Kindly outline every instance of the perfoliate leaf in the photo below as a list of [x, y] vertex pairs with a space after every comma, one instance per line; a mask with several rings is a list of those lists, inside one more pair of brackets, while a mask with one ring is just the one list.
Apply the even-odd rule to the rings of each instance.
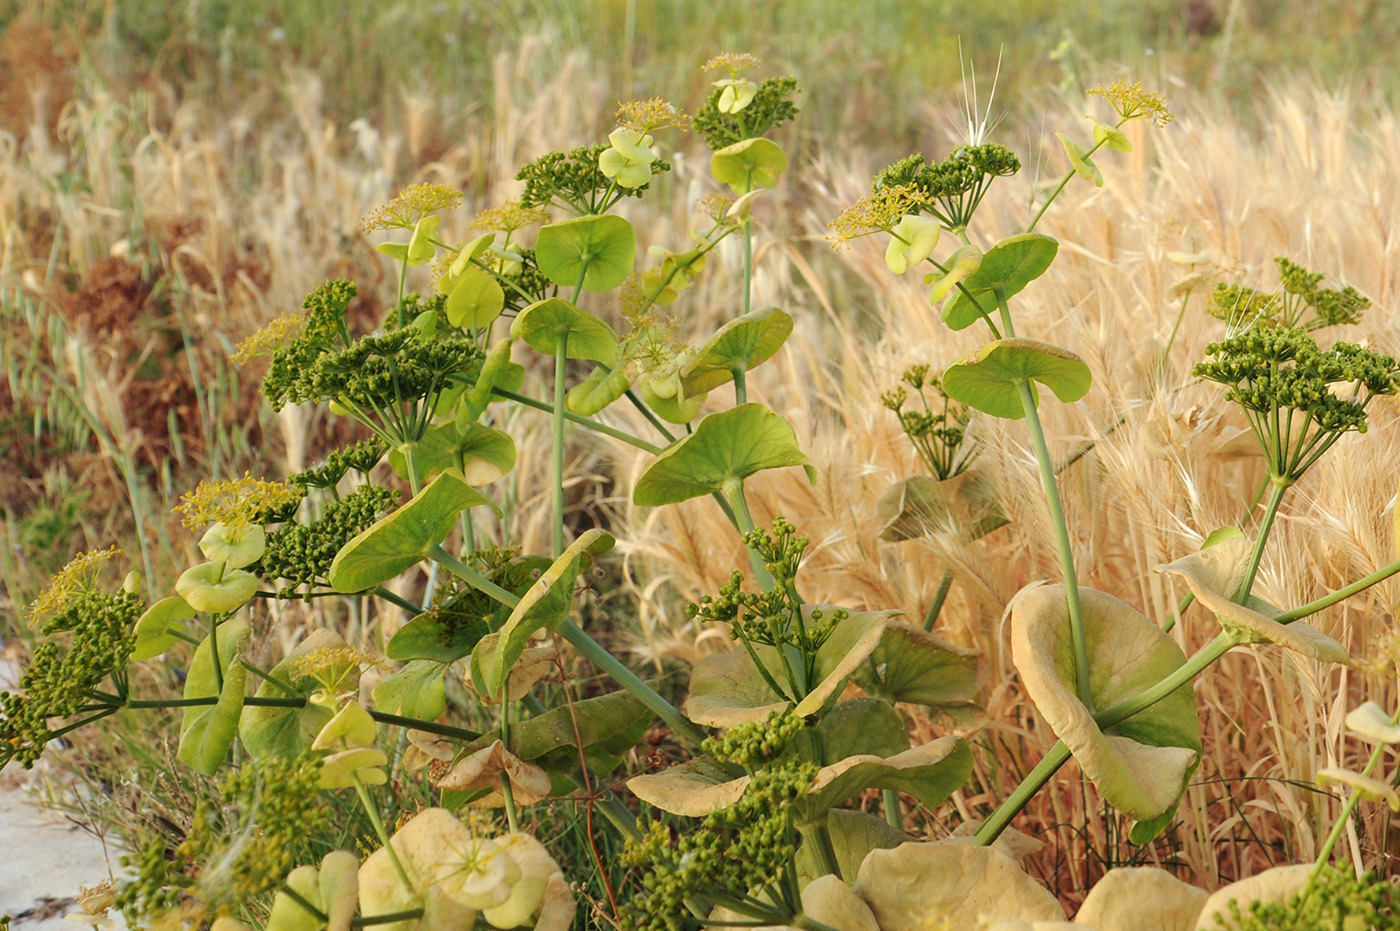
[[1079, 146], [1062, 133], [1056, 133], [1075, 172], [1083, 179], [1093, 181], [1095, 185], [1101, 187], [1104, 182], [1103, 175], [1089, 156], [1085, 154]]
[[788, 314], [778, 308], [769, 308], [740, 316], [723, 325], [707, 342], [694, 357], [680, 367], [681, 383], [686, 397], [700, 396], [732, 380], [735, 370], [747, 371], [756, 367], [774, 355], [792, 332], [793, 320]]
[[377, 685], [372, 692], [376, 708], [387, 713], [433, 721], [443, 714], [446, 708], [446, 702], [443, 679], [448, 665], [432, 660], [412, 660]]
[[580, 309], [560, 298], [549, 298], [531, 305], [519, 313], [511, 327], [511, 337], [520, 339], [542, 354], [553, 356], [558, 353], [558, 341], [561, 335], [567, 336], [565, 353], [567, 358], [591, 360], [611, 364], [617, 358], [618, 342], [616, 334], [609, 325], [594, 315]]
[[719, 491], [729, 481], [742, 479], [764, 469], [807, 464], [807, 457], [799, 450], [793, 430], [780, 416], [758, 403], [748, 403], [705, 417], [690, 435], [678, 441], [649, 464], [638, 479], [633, 496], [634, 504], [656, 507]]
[[1059, 244], [1054, 238], [1038, 233], [1024, 233], [1009, 237], [996, 244], [982, 256], [975, 272], [963, 279], [963, 287], [977, 299], [975, 304], [961, 291], [953, 295], [942, 307], [941, 318], [951, 329], [962, 330], [982, 318], [978, 305], [989, 315], [995, 316], [998, 308], [995, 291], [1000, 286], [1007, 298], [1012, 297], [1045, 272], [1054, 261]]
[[821, 769], [807, 794], [792, 803], [793, 818], [800, 822], [819, 821], [833, 808], [871, 788], [898, 790], [913, 796], [930, 809], [937, 807], [966, 782], [972, 771], [972, 752], [966, 741], [957, 737], [945, 737], [886, 758], [869, 755], [852, 756]]
[[974, 698], [982, 683], [982, 674], [976, 650], [955, 646], [918, 627], [890, 620], [886, 625], [879, 645], [870, 657], [870, 661], [857, 668], [855, 681], [868, 694], [892, 702], [901, 701], [937, 707], [963, 706]]
[[775, 188], [778, 177], [787, 169], [787, 158], [782, 149], [775, 143], [763, 137], [742, 140], [714, 152], [711, 161], [712, 171], [717, 180], [729, 186], [739, 195], [747, 194], [756, 188]]
[[[499, 480], [513, 468], [516, 460], [516, 448], [513, 438], [503, 431], [472, 422], [463, 429], [453, 419], [430, 427], [413, 448], [419, 481], [423, 481], [442, 471], [456, 470], [469, 485], [480, 486]], [[408, 471], [406, 458], [401, 448], [392, 448], [388, 455], [389, 464], [397, 474], [406, 479]]]
[[152, 604], [137, 621], [134, 628], [136, 642], [131, 658], [134, 662], [153, 658], [162, 654], [172, 646], [180, 641], [179, 637], [167, 631], [174, 630], [184, 633], [185, 627], [178, 622], [194, 618], [196, 611], [180, 597], [169, 597]]
[[[1010, 338], [991, 342], [950, 364], [944, 371], [943, 386], [949, 398], [998, 417], [1021, 420], [1025, 415], [1017, 383], [1025, 380], [1041, 383], [1050, 388], [1060, 400], [1067, 403], [1079, 400], [1086, 395], [1093, 381], [1088, 368], [1078, 356], [1067, 350], [1027, 338]], [[1032, 383], [1031, 388], [1033, 398], [1038, 393]]]
[[469, 266], [457, 279], [449, 295], [444, 309], [449, 322], [454, 326], [475, 329], [486, 327], [500, 315], [504, 307], [504, 290], [492, 275], [474, 266]]
[[218, 649], [218, 666], [222, 674], [222, 689], [216, 671], [213, 651], [208, 636], [197, 648], [188, 669], [183, 696], [185, 700], [218, 696], [217, 704], [189, 706], [183, 709], [178, 756], [180, 760], [203, 775], [212, 776], [222, 763], [238, 731], [240, 716], [243, 710], [247, 670], [237, 662], [251, 634], [251, 626], [239, 618], [225, 623], [214, 632]]
[[[1032, 701], [1058, 737], [1066, 743], [1083, 771], [1109, 803], [1138, 821], [1151, 821], [1174, 807], [1199, 759], [1201, 743], [1193, 692], [1189, 683], [1132, 718], [1102, 731], [1078, 698], [1064, 585], [1035, 585], [1022, 590], [1010, 605], [1013, 659]], [[1090, 694], [1096, 708], [1108, 708], [1134, 697], [1172, 673], [1186, 661], [1180, 647], [1158, 627], [1131, 606], [1103, 592], [1081, 587], [1080, 594], [1089, 659]]]
[[[256, 759], [271, 756], [293, 757], [309, 748], [314, 738], [332, 717], [329, 709], [309, 701], [302, 707], [249, 706], [245, 708], [240, 719], [239, 735], [245, 749]], [[283, 698], [304, 697], [319, 686], [315, 679], [298, 674], [297, 662], [300, 658], [326, 649], [344, 645], [344, 639], [335, 631], [319, 628], [312, 631], [270, 671], [271, 680], [262, 680], [255, 694], [259, 698]], [[277, 682], [286, 683], [299, 691], [293, 692], [285, 691]], [[357, 675], [344, 685], [352, 689], [358, 680]]]
[[213, 614], [226, 614], [236, 610], [252, 598], [257, 590], [257, 579], [245, 570], [227, 568], [223, 563], [205, 562], [187, 569], [177, 580], [175, 586], [177, 592], [185, 602], [197, 611]]
[[1207, 891], [1184, 882], [1165, 870], [1153, 867], [1121, 867], [1109, 870], [1090, 890], [1075, 917], [1077, 923], [1105, 931], [1137, 931], [1144, 928], [1195, 930], [1197, 918], [1208, 897]]
[[995, 487], [988, 473], [973, 469], [941, 481], [919, 474], [897, 482], [882, 494], [876, 505], [876, 515], [883, 523], [879, 538], [887, 542], [899, 542], [933, 534], [954, 533], [962, 542], [972, 542], [1009, 522], [997, 500]]
[[429, 549], [442, 541], [454, 525], [461, 510], [478, 505], [492, 506], [489, 501], [469, 486], [457, 472], [450, 470], [442, 473], [407, 503], [359, 534], [343, 547], [332, 562], [328, 578], [337, 592], [350, 593], [366, 590], [398, 575], [423, 559]]
[[582, 416], [591, 416], [602, 410], [625, 394], [630, 385], [625, 369], [620, 366], [611, 370], [596, 365], [587, 377], [568, 392], [566, 399], [567, 409]]
[[540, 229], [536, 245], [536, 261], [541, 272], [553, 282], [572, 289], [582, 279], [583, 289], [592, 292], [606, 292], [621, 284], [632, 270], [635, 262], [635, 233], [630, 223], [621, 217], [613, 215], [589, 215], [545, 226]]

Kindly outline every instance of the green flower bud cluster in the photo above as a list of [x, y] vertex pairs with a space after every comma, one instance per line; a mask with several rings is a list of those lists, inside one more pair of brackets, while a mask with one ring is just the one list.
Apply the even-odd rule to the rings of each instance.
[[[30, 768], [56, 733], [49, 726], [50, 719], [64, 719], [111, 706], [111, 698], [95, 694], [99, 685], [111, 676], [122, 680], [135, 643], [133, 624], [145, 608], [139, 596], [123, 590], [113, 594], [87, 590], [69, 593], [65, 607], [42, 628], [46, 636], [67, 632], [70, 638], [66, 649], [56, 638], [43, 641], [34, 648], [30, 663], [21, 675], [17, 693], [0, 692], [0, 769], [13, 759]], [[125, 692], [124, 681], [119, 683], [118, 692]]]
[[1328, 866], [1307, 887], [1284, 903], [1272, 902], [1252, 902], [1246, 912], [1232, 900], [1228, 915], [1216, 913], [1216, 927], [1230, 931], [1293, 931], [1297, 929], [1338, 929], [1342, 931], [1379, 931], [1395, 927], [1400, 920], [1400, 887], [1370, 873], [1359, 878], [1350, 870], [1341, 870]]
[[[552, 151], [521, 167], [515, 178], [525, 183], [525, 188], [519, 200], [520, 206], [526, 209], [551, 206], [564, 206], [579, 214], [602, 214], [625, 196], [640, 197], [649, 187], [649, 182], [631, 189], [618, 185], [599, 168], [599, 158], [610, 146], [605, 144], [573, 148], [567, 152]], [[650, 165], [653, 172], [670, 171], [671, 165], [658, 158]]]
[[521, 258], [520, 269], [512, 276], [506, 276], [492, 272], [502, 283], [505, 301], [503, 314], [516, 314], [531, 304], [546, 298], [554, 285], [538, 268], [535, 249], [514, 249]]
[[[898, 416], [902, 428], [930, 475], [942, 481], [963, 473], [979, 452], [975, 446], [963, 447], [970, 415], [966, 407], [949, 400], [938, 377], [928, 377], [929, 365], [919, 364], [906, 369], [901, 380], [918, 394], [923, 410], [903, 410], [909, 395], [903, 385], [882, 394], [882, 403]], [[924, 391], [925, 387], [942, 401], [941, 410], [935, 414]]]
[[300, 376], [325, 352], [338, 343], [342, 347], [351, 343], [346, 323], [346, 309], [357, 294], [356, 285], [344, 280], [332, 280], [320, 286], [306, 296], [302, 306], [307, 312], [305, 323], [300, 334], [286, 346], [273, 352], [268, 372], [264, 379], [262, 391], [276, 409], [299, 400], [294, 395]]
[[[693, 915], [690, 905], [725, 905], [768, 924], [786, 924], [799, 913], [792, 859], [797, 849], [796, 834], [789, 815], [790, 804], [808, 791], [819, 770], [815, 763], [793, 763], [761, 769], [754, 774], [743, 796], [736, 802], [705, 817], [696, 830], [683, 832], [673, 844], [669, 831], [660, 823], [653, 824], [639, 841], [628, 840], [624, 863], [650, 870], [642, 879], [642, 892], [622, 907], [622, 928], [638, 931], [672, 931], [705, 925], [704, 916]], [[768, 901], [755, 897], [766, 894]]]
[[803, 719], [787, 710], [781, 712], [771, 711], [765, 721], [747, 722], [734, 726], [722, 736], [706, 738], [701, 745], [704, 751], [722, 762], [732, 762], [753, 773], [760, 765], [770, 762], [782, 752], [804, 725]]
[[1329, 326], [1357, 324], [1370, 306], [1370, 301], [1348, 285], [1339, 290], [1319, 287], [1324, 273], [1312, 272], [1284, 257], [1276, 257], [1282, 288], [1282, 293], [1270, 293], [1239, 285], [1222, 283], [1217, 286], [1208, 312], [1237, 328], [1256, 326], [1298, 327], [1310, 331]]
[[719, 106], [725, 89], [717, 86], [713, 89], [702, 108], [694, 116], [691, 123], [693, 129], [703, 135], [708, 146], [713, 150], [718, 150], [747, 139], [763, 136], [774, 128], [795, 118], [800, 111], [790, 98], [800, 90], [795, 76], [766, 79], [758, 88], [751, 102], [740, 110], [732, 113], [723, 112]]
[[1326, 352], [1301, 328], [1266, 327], [1249, 329], [1222, 342], [1207, 345], [1207, 352], [1212, 358], [1193, 367], [1194, 375], [1228, 386], [1226, 398], [1242, 406], [1263, 449], [1272, 475], [1280, 481], [1294, 482], [1347, 431], [1366, 432], [1368, 420], [1365, 408], [1376, 395], [1394, 395], [1400, 388], [1400, 365], [1391, 357], [1357, 345], [1339, 342]]
[[271, 757], [248, 764], [230, 773], [219, 787], [219, 805], [207, 800], [197, 808], [184, 840], [169, 851], [163, 839], [145, 844], [137, 855], [123, 858], [123, 866], [136, 875], [119, 891], [117, 902], [133, 927], [145, 926], [145, 922], [132, 923], [132, 918], [153, 918], [174, 907], [187, 895], [194, 895], [207, 906], [217, 909], [242, 903], [275, 890], [298, 862], [314, 856], [305, 843], [327, 827], [328, 816], [317, 787], [321, 767], [316, 754], [290, 758]]
[[338, 552], [352, 539], [398, 505], [400, 495], [388, 488], [367, 483], [340, 500], [328, 502], [321, 517], [310, 525], [288, 524], [268, 534], [263, 555], [248, 571], [261, 578], [287, 581], [277, 592], [277, 598], [297, 598], [301, 586], [327, 585], [331, 563]]
[[359, 441], [351, 446], [328, 453], [326, 462], [290, 476], [287, 482], [313, 488], [334, 489], [348, 471], [355, 470], [367, 476], [387, 452], [387, 445], [381, 440], [372, 438]]
[[919, 211], [928, 213], [949, 229], [955, 231], [965, 229], [994, 179], [1014, 175], [1022, 166], [1016, 155], [1007, 147], [994, 143], [958, 146], [944, 161], [934, 164], [926, 164], [923, 155], [911, 155], [891, 165], [875, 177], [873, 191], [894, 187], [910, 188], [920, 197]]
[[382, 413], [391, 422], [393, 409], [400, 405], [433, 398], [455, 379], [474, 380], [483, 355], [473, 340], [463, 337], [441, 337], [425, 341], [417, 329], [406, 328], [377, 336], [363, 336], [344, 349], [323, 354], [302, 374], [287, 396], [290, 401], [335, 401], [353, 410]]

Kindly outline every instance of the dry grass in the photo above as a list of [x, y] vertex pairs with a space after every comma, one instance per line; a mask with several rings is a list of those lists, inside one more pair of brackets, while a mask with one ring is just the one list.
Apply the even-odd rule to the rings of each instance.
[[[226, 349], [329, 276], [359, 281], [369, 322], [393, 296], [381, 260], [353, 232], [357, 219], [403, 184], [425, 180], [462, 186], [467, 204], [441, 231], [462, 238], [472, 214], [515, 193], [514, 169], [531, 156], [601, 137], [614, 99], [585, 58], [561, 59], [534, 40], [495, 59], [492, 107], [461, 117], [467, 129], [445, 148], [428, 142], [440, 114], [431, 99], [407, 95], [393, 118], [354, 133], [326, 117], [325, 90], [311, 73], [288, 72], [284, 90], [219, 113], [163, 84], [128, 102], [89, 91], [48, 117], [0, 133], [0, 218], [0, 291], [35, 310], [6, 324], [38, 344], [54, 381], [69, 385], [97, 440], [69, 470], [68, 482], [26, 473], [21, 481], [104, 489], [170, 557], [191, 543], [170, 528], [162, 497], [193, 485], [200, 474], [293, 470], [320, 454], [328, 427], [323, 412], [258, 413], [249, 401], [257, 374], [230, 370]], [[1181, 86], [1169, 91], [1178, 118], [1164, 133], [1137, 127], [1133, 155], [1102, 157], [1108, 181], [1101, 190], [1074, 183], [1040, 228], [1063, 242], [1056, 266], [1016, 302], [1021, 331], [1078, 351], [1094, 371], [1095, 389], [1078, 405], [1045, 404], [1046, 428], [1057, 456], [1093, 440], [1095, 449], [1062, 476], [1081, 579], [1164, 619], [1180, 595], [1151, 569], [1194, 549], [1212, 528], [1237, 522], [1263, 475], [1258, 460], [1217, 455], [1242, 424], [1188, 370], [1220, 330], [1195, 297], [1162, 375], [1156, 365], [1178, 308], [1166, 295], [1178, 270], [1164, 256], [1185, 242], [1210, 252], [1215, 266], [1269, 281], [1273, 255], [1289, 255], [1357, 287], [1377, 304], [1361, 331], [1381, 350], [1400, 351], [1389, 308], [1395, 303], [1400, 125], [1394, 112], [1297, 86], [1259, 103], [1264, 134], [1251, 134]], [[751, 377], [751, 392], [788, 418], [821, 477], [810, 486], [797, 469], [755, 477], [749, 499], [757, 519], [786, 514], [813, 540], [802, 585], [809, 599], [923, 615], [947, 566], [957, 579], [939, 625], [948, 638], [981, 648], [991, 672], [978, 781], [954, 799], [958, 812], [973, 817], [1008, 790], [1054, 740], [1021, 693], [1005, 644], [1002, 608], [1025, 583], [1059, 576], [1055, 547], [1022, 426], [982, 420], [980, 468], [996, 480], [1011, 526], [967, 547], [948, 537], [893, 545], [879, 542], [874, 503], [890, 483], [916, 471], [916, 459], [878, 398], [913, 361], [941, 365], [983, 341], [977, 330], [948, 333], [925, 302], [920, 281], [890, 276], [873, 241], [834, 254], [825, 241], [827, 220], [864, 192], [880, 158], [854, 141], [790, 138], [789, 149], [809, 154], [782, 188], [760, 200], [755, 306], [781, 305], [797, 320], [786, 350]], [[1184, 864], [1189, 878], [1210, 886], [1281, 861], [1308, 859], [1339, 807], [1333, 798], [1298, 789], [1321, 766], [1357, 761], [1358, 745], [1342, 740], [1341, 716], [1365, 697], [1392, 707], [1399, 698], [1392, 677], [1320, 668], [1253, 649], [1229, 657], [1198, 682], [1207, 753], [1172, 840], [1147, 855]], [[724, 648], [724, 637], [685, 621], [677, 600], [712, 590], [746, 560], [733, 532], [709, 499], [646, 513], [626, 503], [643, 458], [577, 437], [570, 464], [577, 521], [615, 523], [639, 604], [635, 652], [650, 662]], [[1265, 559], [1259, 592], [1281, 606], [1302, 603], [1393, 560], [1394, 463], [1400, 451], [1394, 407], [1383, 408], [1366, 437], [1348, 439], [1290, 496]], [[1036, 864], [1072, 900], [1111, 860], [1126, 856], [1098, 802], [1069, 769], [1027, 811], [1021, 827], [1056, 840]], [[168, 463], [167, 449], [126, 399], [135, 361], [165, 358], [158, 384], [202, 388], [203, 402], [180, 425], [201, 441], [164, 486], [151, 463]], [[542, 417], [508, 413], [522, 458], [504, 494], [517, 504], [501, 536], [534, 550], [548, 538]], [[119, 352], [73, 303], [116, 254], [139, 269], [161, 299], [126, 308], [139, 339]], [[643, 245], [684, 245], [692, 204], [707, 188], [704, 157], [692, 148], [643, 207], [630, 209]], [[1061, 154], [1036, 138], [1020, 148], [1029, 168], [993, 192], [975, 233], [983, 246], [1025, 226], [1029, 186], [1060, 171]], [[1389, 583], [1319, 618], [1318, 624], [1364, 658], [1391, 641], [1397, 588]], [[680, 306], [688, 333], [699, 342], [737, 306], [739, 254], [728, 242]], [[1391, 869], [1383, 816], [1367, 814], [1357, 845], [1366, 863]], [[1213, 620], [1192, 608], [1174, 633], [1189, 651], [1214, 635]], [[1085, 103], [1058, 101], [1043, 118], [1048, 131], [1065, 127]], [[1008, 142], [1040, 133], [1039, 119], [1003, 130]], [[642, 419], [619, 409], [608, 416], [652, 436]], [[35, 396], [16, 392], [13, 412], [25, 417]], [[11, 536], [26, 513], [7, 510]]]

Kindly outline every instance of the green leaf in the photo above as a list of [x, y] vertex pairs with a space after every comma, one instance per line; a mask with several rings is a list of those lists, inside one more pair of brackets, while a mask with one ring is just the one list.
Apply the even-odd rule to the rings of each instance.
[[194, 610], [214, 614], [226, 614], [235, 611], [252, 598], [257, 590], [257, 580], [252, 574], [240, 569], [229, 569], [223, 563], [205, 562], [185, 570], [177, 580], [175, 586], [177, 592]]
[[457, 417], [459, 428], [465, 427], [467, 423], [473, 422], [483, 413], [494, 397], [493, 389], [497, 387], [509, 390], [517, 390], [523, 382], [523, 368], [511, 362], [512, 339], [507, 338], [499, 341], [488, 351], [476, 383], [465, 395], [466, 403], [458, 409]]
[[549, 298], [526, 307], [517, 317], [511, 327], [511, 336], [522, 340], [540, 353], [552, 356], [557, 354], [559, 337], [567, 334], [566, 358], [585, 359], [611, 364], [616, 358], [618, 351], [618, 339], [612, 328], [598, 317], [580, 309], [560, 298]]
[[152, 604], [141, 616], [134, 625], [135, 645], [131, 658], [134, 662], [153, 658], [162, 654], [182, 638], [166, 632], [174, 629], [184, 634], [186, 628], [178, 622], [194, 618], [197, 612], [180, 597], [169, 597]]
[[488, 326], [502, 313], [505, 301], [504, 291], [494, 276], [475, 266], [469, 266], [460, 275], [449, 294], [445, 307], [446, 318], [453, 326], [478, 329]]
[[618, 691], [555, 708], [541, 715], [514, 723], [511, 728], [512, 752], [524, 760], [538, 762], [562, 749], [568, 749], [561, 759], [551, 759], [550, 763], [563, 765], [571, 771], [578, 768], [578, 750], [597, 746], [613, 754], [621, 754], [632, 748], [641, 735], [636, 733], [636, 724], [650, 722], [652, 715], [639, 700], [626, 691]]
[[820, 770], [808, 793], [794, 801], [792, 809], [794, 819], [799, 822], [819, 821], [834, 807], [857, 796], [868, 788], [891, 789], [911, 795], [930, 808], [937, 807], [966, 782], [971, 773], [973, 760], [970, 747], [964, 739], [950, 735], [889, 757], [863, 755], [850, 757]]
[[[239, 723], [239, 736], [248, 752], [256, 758], [272, 756], [293, 757], [309, 748], [314, 738], [332, 717], [331, 710], [309, 702], [301, 708], [287, 707], [253, 706], [245, 708]], [[262, 680], [255, 694], [257, 698], [282, 698], [305, 697], [320, 685], [314, 678], [298, 675], [297, 660], [321, 650], [345, 645], [343, 639], [336, 631], [320, 628], [314, 630], [269, 672], [272, 678], [292, 686], [297, 691], [289, 692], [273, 681]]]
[[1318, 661], [1350, 665], [1352, 661], [1346, 649], [1338, 642], [1305, 622], [1297, 621], [1284, 625], [1274, 619], [1283, 611], [1251, 595], [1243, 605], [1233, 602], [1252, 543], [1247, 538], [1237, 536], [1164, 566], [1157, 570], [1182, 578], [1201, 605], [1215, 614], [1222, 627], [1237, 644], [1273, 643]]
[[818, 723], [814, 729], [822, 754], [821, 764], [833, 764], [851, 756], [866, 755], [890, 757], [909, 749], [910, 741], [907, 724], [890, 703], [871, 697], [859, 697], [838, 703]]
[[704, 394], [732, 380], [736, 370], [747, 371], [758, 366], [775, 354], [792, 332], [793, 322], [789, 315], [776, 307], [744, 314], [723, 325], [710, 339], [695, 357], [681, 366], [680, 373], [685, 396], [692, 397]]
[[1096, 143], [1105, 144], [1110, 149], [1124, 153], [1130, 153], [1133, 149], [1132, 145], [1125, 134], [1113, 126], [1100, 122], [1096, 122], [1093, 132]]
[[[415, 446], [415, 461], [420, 482], [438, 473], [456, 469], [468, 485], [477, 486], [489, 484], [500, 479], [514, 467], [517, 451], [512, 437], [503, 431], [472, 422], [463, 429], [453, 420], [430, 426]], [[407, 461], [402, 449], [390, 449], [388, 458], [390, 466], [402, 477], [407, 479]]]
[[1093, 182], [1096, 186], [1101, 187], [1104, 182], [1103, 175], [1091, 158], [1074, 142], [1069, 137], [1062, 133], [1056, 133], [1075, 172], [1082, 178]]
[[[1134, 717], [1102, 731], [1077, 695], [1064, 585], [1037, 585], [1021, 590], [1010, 606], [1014, 663], [1034, 704], [1059, 738], [1070, 748], [1081, 768], [1109, 803], [1137, 821], [1152, 821], [1172, 809], [1198, 763], [1202, 744], [1192, 688], [1188, 683]], [[1136, 696], [1168, 676], [1186, 661], [1181, 649], [1166, 633], [1129, 605], [1103, 592], [1081, 587], [1084, 629], [1088, 649], [1091, 696], [1095, 708], [1109, 708]]]
[[[848, 882], [853, 882], [866, 856], [873, 850], [895, 848], [914, 839], [882, 819], [861, 811], [833, 808], [827, 813], [825, 824], [840, 876]], [[796, 859], [800, 882], [810, 882], [821, 874], [814, 855], [805, 845], [798, 850]]]
[[618, 367], [610, 371], [602, 366], [596, 366], [584, 381], [574, 386], [567, 394], [566, 406], [569, 411], [584, 416], [591, 416], [599, 412], [624, 395], [631, 385], [624, 368]]
[[1164, 869], [1152, 867], [1119, 867], [1108, 870], [1092, 887], [1075, 916], [1076, 923], [1106, 931], [1137, 931], [1144, 928], [1177, 929], [1195, 929], [1209, 895], [1206, 891], [1182, 881]]
[[705, 417], [690, 435], [678, 441], [649, 464], [638, 479], [633, 496], [634, 503], [645, 506], [656, 506], [682, 501], [721, 490], [726, 482], [740, 480], [761, 470], [807, 464], [807, 458], [799, 449], [792, 429], [783, 418], [757, 403], [748, 403]]
[[[980, 269], [983, 258], [983, 254], [979, 248], [969, 243], [955, 251], [944, 263], [946, 271], [941, 273], [931, 273], [925, 276], [925, 283], [933, 285], [929, 297], [930, 304], [935, 304], [947, 296], [959, 282], [964, 281]], [[969, 307], [975, 315], [977, 309], [969, 303]], [[990, 313], [990, 308], [982, 308]]]
[[[1087, 365], [1074, 353], [1033, 339], [1011, 338], [991, 342], [950, 364], [944, 371], [943, 385], [948, 397], [991, 415], [1011, 419], [1022, 419], [1025, 415], [1017, 385], [1023, 378], [1039, 382], [1050, 388], [1061, 401], [1069, 403], [1086, 396], [1093, 379]], [[1031, 384], [1032, 396], [1038, 395], [1035, 386]]]
[[405, 261], [409, 254], [409, 244], [396, 242], [383, 242], [375, 247], [377, 251], [399, 262]]
[[387, 713], [429, 721], [436, 720], [447, 709], [443, 680], [448, 664], [429, 660], [412, 660], [380, 683], [372, 690], [376, 708]]
[[701, 817], [734, 803], [742, 796], [750, 781], [748, 775], [736, 778], [709, 758], [699, 757], [661, 772], [634, 777], [627, 782], [629, 790], [640, 799], [667, 812], [688, 817]]
[[420, 266], [427, 263], [433, 259], [437, 251], [431, 241], [441, 221], [441, 215], [429, 215], [419, 219], [415, 226], [407, 251], [407, 264], [411, 267]]
[[178, 752], [179, 759], [203, 775], [212, 776], [222, 763], [238, 731], [240, 717], [243, 710], [247, 671], [237, 662], [251, 634], [251, 627], [246, 621], [239, 619], [223, 623], [215, 633], [222, 679], [221, 690], [209, 638], [205, 638], [196, 650], [188, 670], [183, 695], [186, 700], [218, 696], [217, 704], [192, 706], [183, 709]]
[[393, 635], [386, 647], [386, 655], [395, 660], [429, 659], [448, 664], [468, 655], [482, 638], [491, 631], [485, 619], [476, 618], [449, 627], [437, 616], [424, 614], [411, 619]]
[[[682, 708], [687, 717], [701, 725], [725, 728], [741, 723], [765, 720], [770, 711], [780, 711], [792, 703], [788, 698], [772, 691], [746, 651], [703, 656], [692, 669], [689, 695]], [[800, 717], [819, 713], [828, 702], [838, 696], [847, 679], [871, 654], [878, 645], [886, 620], [896, 612], [878, 611], [874, 612], [853, 612], [843, 621], [837, 624], [817, 651], [814, 661], [814, 688], [796, 704], [795, 711]], [[787, 681], [780, 671], [783, 661], [775, 648], [759, 644], [754, 646], [755, 653], [773, 678], [780, 683]], [[809, 604], [802, 607], [809, 626], [813, 610], [821, 610], [828, 618], [835, 607]]]
[[574, 583], [589, 559], [612, 548], [615, 543], [614, 538], [602, 530], [590, 529], [573, 542], [529, 588], [498, 633], [499, 638], [488, 643], [479, 643], [472, 653], [472, 680], [493, 696], [499, 693], [511, 668], [519, 658], [534, 633], [543, 628], [554, 629], [566, 615], [572, 602]]
[[854, 680], [868, 694], [892, 702], [901, 701], [937, 707], [960, 707], [971, 701], [981, 686], [983, 678], [976, 650], [955, 646], [918, 627], [890, 620], [886, 625], [880, 644], [870, 656], [870, 662], [858, 667]]
[[889, 542], [899, 542], [933, 534], [955, 533], [962, 543], [976, 540], [1009, 522], [997, 499], [995, 486], [988, 474], [974, 469], [941, 481], [922, 475], [913, 476], [895, 483], [882, 494], [876, 505], [877, 516], [883, 523], [879, 539]]
[[329, 575], [330, 581], [337, 592], [348, 593], [364, 591], [398, 575], [420, 561], [432, 547], [441, 542], [454, 525], [461, 510], [478, 505], [490, 505], [489, 501], [465, 483], [460, 474], [454, 471], [445, 471], [424, 488], [410, 501], [359, 534], [343, 547], [333, 560]]
[[536, 261], [541, 272], [553, 282], [562, 286], [572, 288], [578, 284], [581, 274], [584, 291], [603, 292], [619, 286], [632, 270], [635, 262], [635, 233], [630, 223], [621, 217], [612, 215], [589, 215], [545, 226], [540, 229], [536, 244]]
[[717, 180], [729, 186], [739, 195], [746, 194], [756, 188], [775, 188], [778, 177], [787, 170], [787, 156], [777, 144], [761, 136], [743, 140], [713, 152], [711, 162], [712, 172]]
[[638, 384], [638, 390], [643, 401], [657, 415], [668, 422], [679, 425], [688, 424], [698, 416], [704, 396], [686, 398], [679, 388], [679, 373], [675, 372], [663, 377], [643, 377]]
[[963, 286], [977, 300], [976, 305], [960, 290], [944, 304], [941, 315], [943, 322], [954, 330], [964, 329], [982, 318], [978, 305], [990, 315], [998, 309], [994, 290], [1000, 285], [1007, 299], [1020, 292], [1024, 287], [1044, 273], [1052, 263], [1058, 250], [1058, 241], [1040, 233], [1026, 233], [1012, 236], [998, 243], [983, 255], [976, 272], [963, 279]]

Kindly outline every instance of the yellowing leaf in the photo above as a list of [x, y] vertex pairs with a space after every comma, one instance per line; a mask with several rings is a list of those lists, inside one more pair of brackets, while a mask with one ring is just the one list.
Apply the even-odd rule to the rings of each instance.
[[1206, 891], [1186, 883], [1164, 870], [1152, 867], [1124, 867], [1109, 870], [1091, 889], [1075, 917], [1076, 922], [1104, 931], [1138, 931], [1148, 928], [1158, 931], [1194, 931], [1196, 919], [1208, 896]]
[[[1176, 803], [1199, 757], [1201, 743], [1193, 693], [1189, 683], [1135, 716], [1102, 732], [1077, 694], [1064, 585], [1037, 585], [1021, 590], [1010, 606], [1014, 663], [1033, 702], [1057, 736], [1070, 748], [1084, 773], [1112, 805], [1138, 821], [1149, 821], [1168, 813]], [[1131, 606], [1103, 592], [1080, 587], [1092, 697], [1096, 708], [1112, 707], [1147, 690], [1184, 663], [1186, 658], [1175, 642]]]

